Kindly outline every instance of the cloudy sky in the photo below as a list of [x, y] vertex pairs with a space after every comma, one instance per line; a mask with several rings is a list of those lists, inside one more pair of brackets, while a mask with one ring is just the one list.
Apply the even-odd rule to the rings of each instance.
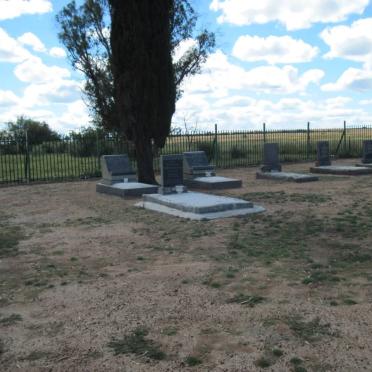
[[[200, 129], [211, 129], [216, 122], [220, 129], [230, 130], [259, 129], [264, 121], [270, 129], [291, 128], [304, 128], [309, 120], [314, 127], [330, 127], [341, 126], [344, 119], [350, 124], [372, 123], [372, 0], [262, 0], [258, 1], [238, 0], [193, 0], [192, 4], [199, 14], [199, 27], [206, 27], [216, 33], [218, 47], [208, 59], [201, 74], [191, 78], [184, 83], [184, 95], [177, 103], [177, 110], [174, 116], [174, 126], [182, 126], [185, 121], [190, 128], [196, 125]], [[70, 68], [66, 55], [56, 36], [58, 31], [55, 15], [69, 1], [61, 0], [0, 0], [0, 124], [12, 120], [21, 115], [48, 122], [55, 130], [66, 133], [89, 125], [89, 115], [80, 95], [81, 76]], [[191, 45], [193, 40], [188, 40], [183, 47]]]

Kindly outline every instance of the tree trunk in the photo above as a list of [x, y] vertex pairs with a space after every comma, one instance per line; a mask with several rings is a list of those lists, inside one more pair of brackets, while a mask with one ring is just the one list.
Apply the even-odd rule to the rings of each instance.
[[152, 184], [157, 184], [154, 174], [153, 161], [153, 156], [151, 139], [147, 137], [143, 139], [143, 137], [135, 141], [136, 153], [137, 167], [138, 181], [143, 183]]

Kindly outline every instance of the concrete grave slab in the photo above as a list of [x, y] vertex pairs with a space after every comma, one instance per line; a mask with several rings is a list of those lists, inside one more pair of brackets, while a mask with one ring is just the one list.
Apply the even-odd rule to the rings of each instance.
[[160, 194], [154, 194], [144, 195], [141, 203], [136, 204], [137, 206], [156, 211], [184, 218], [196, 220], [205, 220], [229, 217], [244, 215], [262, 212], [265, 210], [263, 207], [255, 205], [251, 202], [235, 198], [192, 192], [162, 195]]
[[209, 165], [207, 157], [204, 151], [196, 151], [192, 152], [187, 152], [183, 153], [184, 165], [184, 182], [188, 187], [193, 188], [212, 190], [228, 189], [233, 188], [239, 188], [243, 185], [241, 180], [224, 177], [216, 176], [215, 167], [211, 165]]
[[198, 177], [191, 179], [185, 179], [184, 181], [186, 186], [191, 187], [210, 190], [217, 190], [234, 188], [238, 188], [242, 187], [242, 180], [235, 179], [219, 176], [211, 176], [209, 177]]
[[256, 175], [256, 179], [267, 179], [278, 180], [289, 181], [299, 183], [318, 181], [319, 177], [307, 174], [294, 173], [290, 172], [277, 172], [271, 171], [273, 172], [257, 172]]
[[112, 185], [108, 185], [103, 183], [96, 183], [96, 192], [119, 196], [121, 197], [132, 196], [136, 197], [141, 196], [144, 194], [152, 194], [158, 192], [158, 186], [152, 185], [136, 182], [123, 182], [119, 183], [116, 183]]
[[334, 166], [330, 165], [332, 166], [319, 166], [310, 168], [310, 172], [313, 173], [323, 174], [340, 175], [355, 175], [353, 176], [372, 174], [372, 168], [365, 167], [351, 166]]

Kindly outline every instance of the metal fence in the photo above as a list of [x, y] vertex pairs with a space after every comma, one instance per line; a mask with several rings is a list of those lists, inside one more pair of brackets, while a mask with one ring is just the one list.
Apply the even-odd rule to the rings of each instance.
[[[372, 125], [358, 126], [346, 126], [336, 129], [311, 129], [309, 124], [304, 130], [266, 130], [265, 124], [261, 131], [238, 131], [230, 132], [217, 130], [210, 132], [194, 132], [190, 134], [181, 134], [169, 136], [164, 148], [158, 151], [154, 149], [154, 168], [159, 171], [159, 159], [161, 154], [175, 154], [189, 151], [204, 150], [210, 161], [218, 167], [225, 168], [253, 166], [261, 163], [264, 142], [277, 142], [279, 145], [281, 162], [288, 162], [309, 160], [316, 160], [316, 141], [329, 141], [331, 154], [337, 157], [361, 157], [362, 141], [368, 139], [372, 139]], [[0, 138], [0, 184], [22, 183], [84, 179], [101, 176], [99, 157], [104, 154], [114, 154], [127, 153], [135, 166], [135, 149], [130, 143], [116, 138], [96, 138], [76, 139], [66, 138], [51, 142], [45, 142], [37, 145], [28, 143], [27, 136], [23, 138]]]

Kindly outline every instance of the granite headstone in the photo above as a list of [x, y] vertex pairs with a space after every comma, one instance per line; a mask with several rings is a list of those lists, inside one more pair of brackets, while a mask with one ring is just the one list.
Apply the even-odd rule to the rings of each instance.
[[362, 163], [367, 164], [368, 164], [372, 163], [372, 140], [367, 140], [363, 141], [363, 152]]
[[101, 168], [103, 180], [103, 184], [111, 184], [123, 182], [125, 178], [128, 182], [136, 180], [136, 174], [133, 170], [129, 158], [125, 153], [121, 155], [103, 155], [101, 158]]
[[[160, 158], [160, 167], [161, 175], [159, 193], [165, 194], [177, 192], [177, 191], [182, 189], [181, 193], [187, 190], [183, 185], [183, 157], [180, 153], [176, 155], [162, 155]], [[176, 189], [178, 186], [178, 190]]]
[[262, 173], [263, 172], [267, 172], [276, 171], [281, 172], [282, 168], [280, 164], [279, 155], [279, 147], [277, 143], [265, 143], [264, 146], [264, 155], [263, 164], [261, 168]]
[[329, 143], [328, 141], [320, 141], [318, 142], [317, 143], [317, 157], [316, 166], [330, 166], [331, 164], [330, 156]]
[[207, 157], [204, 151], [195, 151], [191, 152], [187, 152], [183, 153], [184, 165], [184, 170], [185, 174], [199, 177], [200, 176], [207, 176], [207, 175], [211, 176], [215, 175], [215, 167], [209, 164]]

